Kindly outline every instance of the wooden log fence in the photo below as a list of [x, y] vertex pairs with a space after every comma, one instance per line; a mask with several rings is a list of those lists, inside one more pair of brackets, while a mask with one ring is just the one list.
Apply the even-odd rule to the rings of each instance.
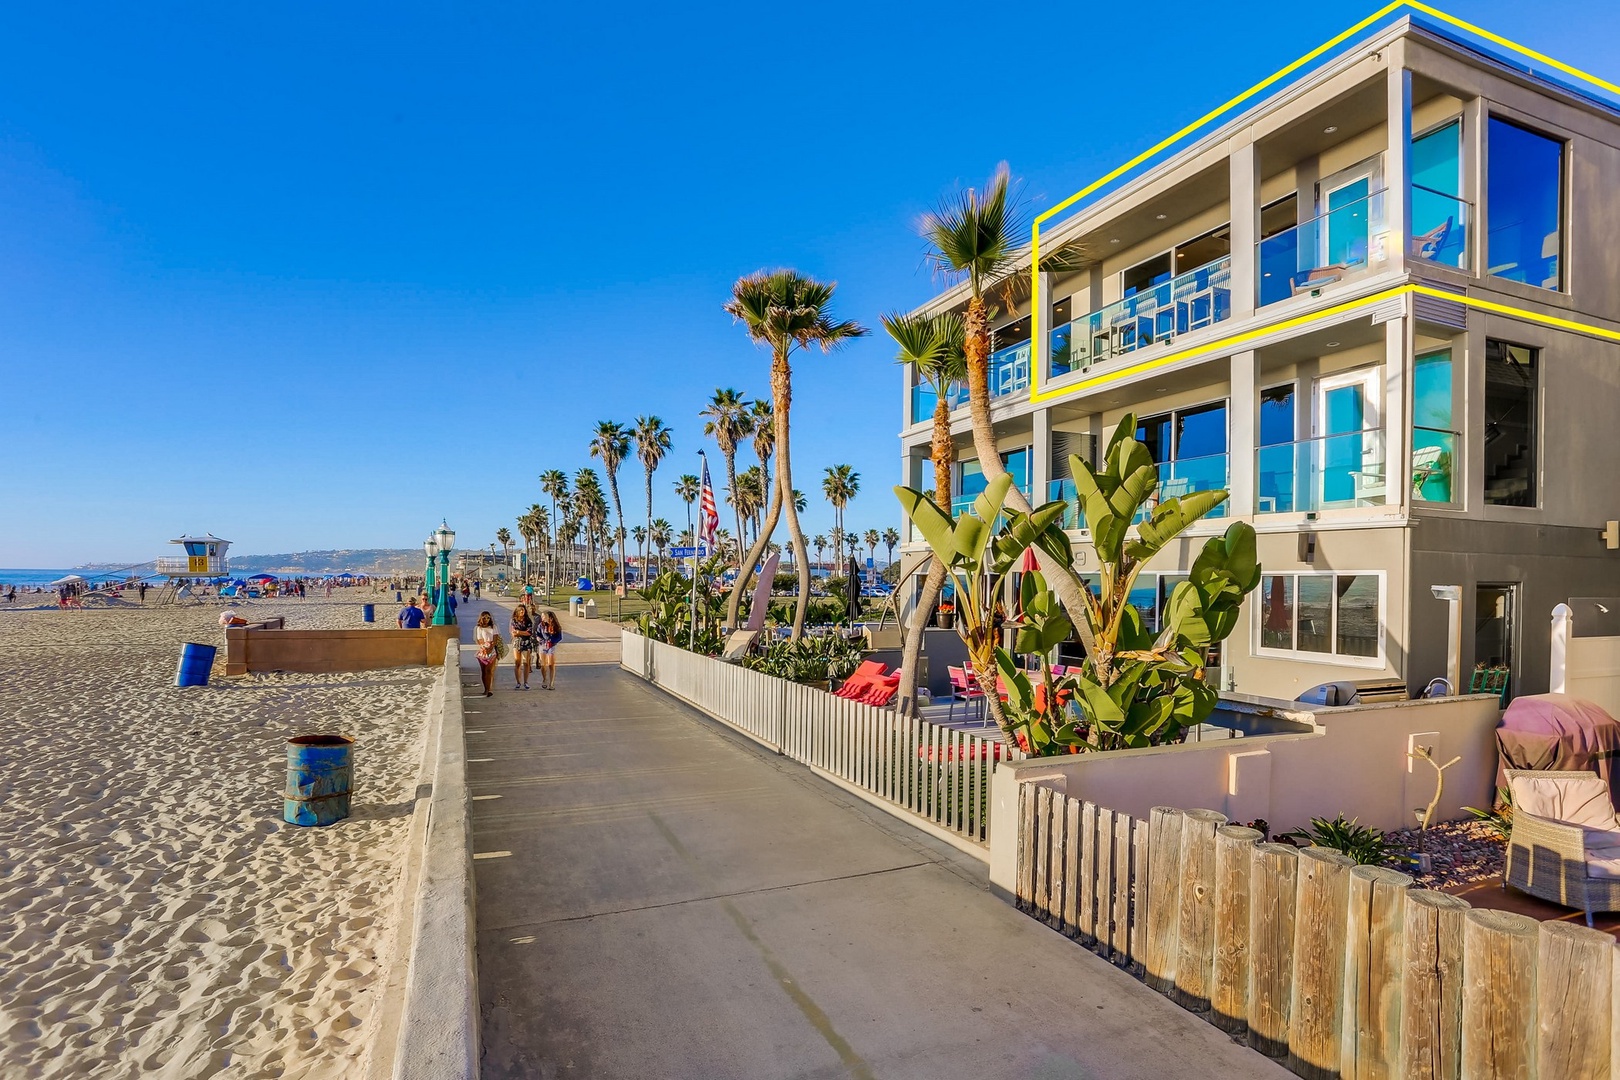
[[1616, 942], [1610, 935], [1563, 921], [1540, 923], [1519, 914], [1472, 908], [1458, 897], [1413, 887], [1410, 877], [1392, 870], [1355, 864], [1335, 851], [1264, 843], [1256, 830], [1227, 824], [1220, 812], [1154, 807], [1144, 822], [1035, 782], [1019, 785], [1016, 905], [1086, 947], [1302, 1076], [1354, 1080], [1461, 1080], [1510, 1076], [1610, 1080], [1612, 1055]]
[[822, 688], [791, 682], [623, 631], [620, 666], [775, 751], [874, 795], [897, 808], [976, 846], [986, 845], [990, 812], [989, 781], [996, 761], [1024, 755], [1009, 752], [995, 731], [988, 737], [837, 697]]

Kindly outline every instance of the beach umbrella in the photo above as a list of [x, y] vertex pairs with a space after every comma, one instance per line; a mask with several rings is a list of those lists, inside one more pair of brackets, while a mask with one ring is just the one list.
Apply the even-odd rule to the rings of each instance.
[[84, 583], [88, 579], [76, 574], [70, 574], [48, 583], [50, 585], [60, 585], [76, 583]]
[[279, 579], [275, 575], [267, 573], [261, 573], [250, 577], [248, 581], [274, 581]]

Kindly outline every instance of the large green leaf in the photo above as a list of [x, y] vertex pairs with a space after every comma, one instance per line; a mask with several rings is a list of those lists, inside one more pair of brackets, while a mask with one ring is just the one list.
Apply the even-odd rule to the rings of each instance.
[[1184, 496], [1167, 498], [1161, 501], [1138, 531], [1139, 539], [1127, 546], [1127, 555], [1138, 561], [1145, 562], [1165, 547], [1172, 539], [1228, 498], [1226, 490], [1191, 492]]
[[956, 546], [954, 524], [950, 516], [943, 511], [925, 494], [917, 490], [897, 485], [894, 490], [905, 514], [917, 529], [936, 556], [948, 564], [954, 562]]
[[973, 505], [973, 513], [983, 522], [992, 524], [1001, 513], [1008, 493], [1012, 486], [1012, 478], [1009, 473], [1003, 472], [988, 482], [985, 488], [976, 498]]

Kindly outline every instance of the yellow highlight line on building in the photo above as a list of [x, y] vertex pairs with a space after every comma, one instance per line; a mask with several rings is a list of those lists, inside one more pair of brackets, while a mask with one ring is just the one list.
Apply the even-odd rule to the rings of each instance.
[[[1401, 8], [1412, 9], [1619, 96], [1620, 86], [1569, 65], [1417, 0], [1394, 0], [1339, 34], [1159, 142], [1036, 217], [1032, 225], [1031, 283], [1038, 283], [1040, 225], [1151, 158]], [[1598, 328], [1482, 301], [1474, 301], [1413, 285], [1381, 294], [1380, 298], [1406, 291], [1434, 292], [1449, 299], [1459, 299], [1472, 306], [1620, 340], [1620, 336]], [[1091, 380], [1043, 393], [1035, 343], [1040, 340], [1041, 325], [1039, 305], [1031, 303], [1031, 403], [1081, 391], [1099, 380]], [[1112, 373], [1108, 379], [1162, 365], [1172, 357]], [[1240, 337], [1173, 356], [1175, 360], [1214, 349], [1244, 337]], [[1346, 309], [1341, 305], [1303, 318], [1320, 318]], [[1294, 324], [1287, 323], [1268, 327], [1265, 333]], [[1371, 302], [1373, 297], [1348, 306]], [[1038, 289], [1032, 289], [1032, 296], [1038, 296]]]

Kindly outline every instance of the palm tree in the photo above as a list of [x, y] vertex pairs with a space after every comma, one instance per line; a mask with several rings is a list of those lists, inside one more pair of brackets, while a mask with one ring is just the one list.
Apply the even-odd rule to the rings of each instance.
[[[774, 451], [775, 443], [774, 408], [769, 400], [754, 400], [751, 409], [751, 419], [754, 449], [759, 458], [762, 473], [766, 478], [771, 478], [770, 460]], [[769, 502], [769, 493], [766, 492], [761, 502]]]
[[827, 546], [827, 537], [818, 533], [811, 542], [816, 552], [816, 561], [818, 565], [822, 563], [825, 549]]
[[841, 559], [844, 546], [845, 537], [844, 530], [836, 524], [829, 534], [832, 557], [835, 563]]
[[584, 537], [587, 548], [586, 575], [594, 580], [597, 575], [597, 542], [607, 526], [607, 504], [600, 485], [600, 480], [593, 469], [585, 467], [578, 470], [574, 479], [574, 491], [573, 508], [575, 516], [584, 525]]
[[496, 541], [501, 544], [503, 551], [503, 560], [508, 567], [510, 566], [509, 557], [509, 551], [512, 540], [512, 534], [507, 528], [501, 527], [495, 534]]
[[759, 466], [755, 465], [736, 475], [734, 492], [728, 498], [738, 510], [739, 536], [746, 539], [749, 524], [753, 525], [754, 532], [757, 536], [760, 516], [766, 508], [769, 485]]
[[618, 522], [619, 572], [623, 574], [625, 555], [623, 541], [624, 525], [625, 525], [617, 479], [617, 469], [629, 451], [629, 434], [620, 424], [610, 421], [600, 421], [597, 426], [590, 448], [590, 455], [601, 458], [608, 481], [615, 516]]
[[873, 565], [875, 572], [875, 550], [881, 540], [881, 534], [875, 529], [868, 529], [864, 534], [863, 538], [869, 553], [869, 560]]
[[526, 512], [517, 519], [516, 524], [524, 542], [525, 568], [524, 577], [527, 581], [529, 567], [532, 566], [532, 552], [534, 539], [533, 532], [533, 521], [532, 514]]
[[[568, 476], [560, 469], [551, 469], [541, 474], [539, 478], [542, 490], [551, 497], [551, 520], [554, 527], [560, 530], [564, 519], [558, 515], [557, 509], [559, 501], [566, 498], [569, 492]], [[556, 547], [561, 549], [561, 535], [559, 530]]]
[[[952, 312], [935, 316], [895, 314], [883, 317], [884, 327], [898, 346], [897, 362], [911, 365], [920, 377], [932, 385], [936, 396], [930, 454], [934, 475], [936, 505], [946, 513], [951, 514], [952, 475], [956, 454], [951, 429], [950, 391], [966, 379], [965, 328], [962, 318]], [[931, 561], [908, 626], [902, 654], [901, 679], [896, 697], [896, 709], [903, 715], [913, 713], [923, 634], [931, 618], [946, 579], [946, 567], [938, 560]]]
[[[987, 483], [1006, 472], [998, 452], [990, 410], [989, 373], [990, 340], [989, 313], [984, 297], [987, 288], [1000, 286], [1006, 289], [1020, 282], [1021, 267], [1018, 246], [1022, 228], [1009, 195], [1010, 172], [1006, 163], [1000, 164], [982, 194], [970, 188], [921, 218], [920, 232], [931, 248], [927, 257], [942, 274], [966, 280], [970, 290], [964, 322], [964, 346], [972, 434], [976, 454]], [[1080, 585], [1071, 566], [1065, 566], [1038, 545], [1031, 546], [1045, 578], [1068, 613], [1088, 654], [1094, 654], [1095, 646]], [[1024, 494], [1015, 487], [1008, 492], [1007, 504], [1026, 513], [1031, 508]], [[981, 677], [991, 680], [991, 693], [995, 690], [993, 673], [981, 673]]]
[[[646, 521], [649, 539], [652, 531], [653, 509], [652, 481], [654, 473], [660, 462], [672, 447], [672, 432], [657, 415], [637, 417], [632, 433], [637, 455], [644, 469], [647, 510]], [[643, 567], [647, 563], [643, 550]]]
[[701, 480], [696, 474], [682, 474], [674, 484], [675, 493], [687, 506], [688, 529], [692, 529], [692, 506], [701, 495]]
[[636, 544], [641, 555], [641, 575], [643, 588], [647, 585], [650, 580], [647, 573], [647, 566], [645, 558], [645, 546], [648, 536], [648, 530], [643, 526], [639, 524], [631, 529], [631, 536]]
[[835, 510], [835, 527], [842, 533], [844, 520], [844, 509], [850, 500], [859, 493], [859, 475], [849, 464], [828, 466], [824, 471], [823, 488], [824, 494]]
[[743, 512], [737, 500], [738, 484], [735, 461], [739, 443], [752, 432], [752, 416], [749, 403], [737, 390], [717, 388], [708, 406], [699, 415], [707, 418], [703, 434], [714, 438], [724, 457], [728, 484], [739, 536], [743, 535]]
[[894, 560], [894, 550], [900, 542], [901, 536], [897, 529], [891, 526], [883, 530], [882, 541], [886, 549], [886, 555], [887, 565], [892, 565]]
[[661, 574], [664, 553], [672, 538], [672, 527], [666, 519], [660, 518], [653, 522], [649, 538], [657, 550], [659, 560], [658, 567]]
[[790, 441], [791, 385], [791, 355], [794, 349], [818, 347], [825, 353], [869, 331], [853, 321], [834, 322], [828, 310], [836, 288], [790, 270], [759, 271], [736, 281], [724, 310], [743, 324], [751, 341], [770, 349], [775, 463], [775, 484], [767, 517], [739, 571], [728, 602], [727, 624], [737, 626], [739, 605], [763, 550], [772, 536], [785, 501], [788, 526], [799, 570], [799, 591], [791, 637], [802, 638], [810, 590], [806, 544], [792, 496]]

